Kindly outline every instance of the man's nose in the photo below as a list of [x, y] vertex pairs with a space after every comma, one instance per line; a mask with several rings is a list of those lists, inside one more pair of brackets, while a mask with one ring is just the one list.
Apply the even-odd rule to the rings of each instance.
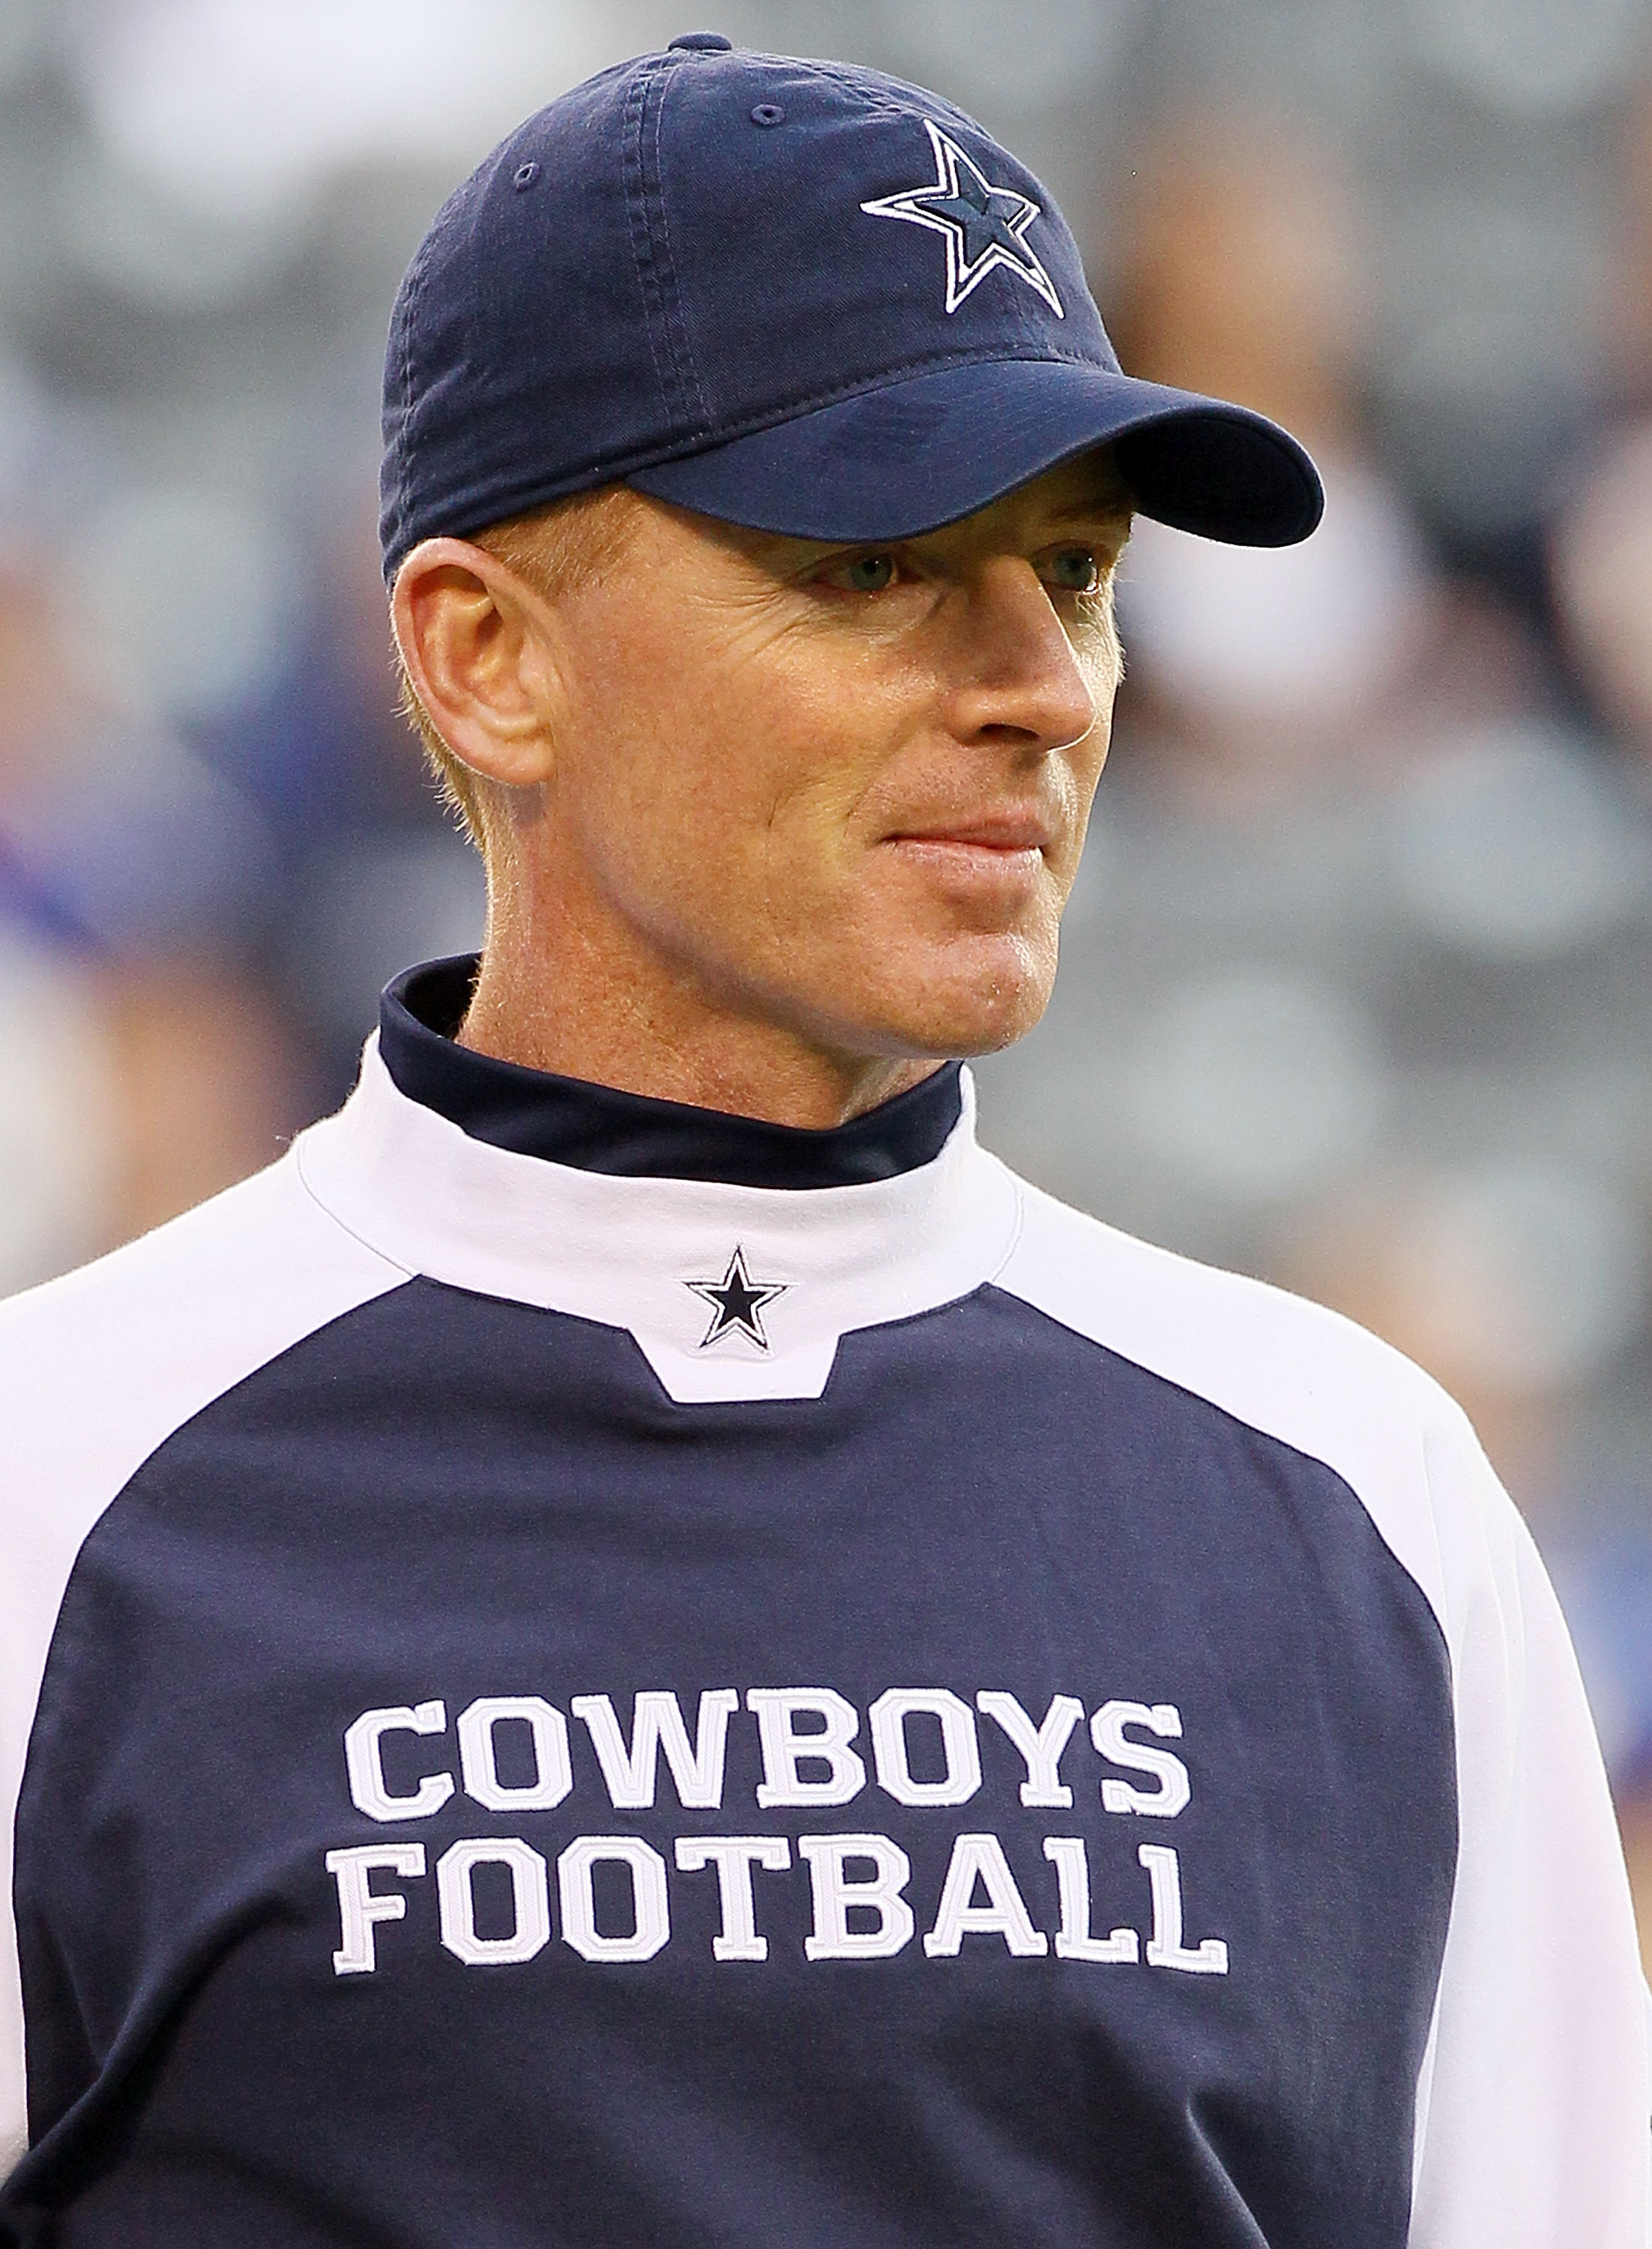
[[1000, 556], [985, 562], [970, 576], [957, 609], [959, 684], [954, 695], [953, 724], [963, 739], [1018, 741], [1044, 755], [1086, 734], [1098, 715], [1095, 698], [1077, 652], [1034, 567], [1023, 557]]

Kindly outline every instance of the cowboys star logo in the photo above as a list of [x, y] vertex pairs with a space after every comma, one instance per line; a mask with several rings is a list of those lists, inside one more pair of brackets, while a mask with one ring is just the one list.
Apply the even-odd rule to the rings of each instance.
[[736, 1245], [722, 1281], [691, 1281], [683, 1284], [713, 1307], [713, 1318], [698, 1348], [705, 1350], [731, 1333], [742, 1334], [766, 1353], [771, 1346], [760, 1319], [763, 1308], [786, 1290], [788, 1284], [756, 1283], [748, 1275], [742, 1247]]
[[1042, 213], [1039, 204], [1016, 190], [992, 186], [962, 147], [929, 119], [924, 122], [937, 163], [936, 182], [861, 203], [860, 209], [868, 215], [905, 221], [943, 235], [947, 245], [946, 312], [953, 314], [991, 272], [1000, 267], [1016, 275], [1049, 304], [1059, 318], [1066, 315], [1048, 272], [1025, 240], [1026, 230]]

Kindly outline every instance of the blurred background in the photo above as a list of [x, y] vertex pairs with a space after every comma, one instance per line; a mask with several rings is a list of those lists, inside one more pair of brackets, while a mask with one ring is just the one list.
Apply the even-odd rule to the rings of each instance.
[[1546, 1552], [1578, 1638], [1652, 1933], [1652, 0], [726, 0], [708, 17], [627, 0], [0, 0], [0, 1295], [95, 1255], [257, 1166], [346, 1091], [381, 981], [405, 962], [478, 941], [481, 877], [394, 713], [374, 530], [380, 354], [403, 265], [447, 191], [518, 117], [592, 71], [706, 21], [742, 44], [867, 60], [942, 89], [1028, 157], [1067, 211], [1127, 367], [1259, 406], [1305, 437], [1326, 466], [1330, 510], [1309, 547], [1258, 555], [1141, 526], [1121, 593], [1130, 672], [1051, 1017], [1024, 1047], [980, 1069], [988, 1138], [1040, 1183], [1132, 1231], [1320, 1297], [1392, 1338], [1463, 1397]]

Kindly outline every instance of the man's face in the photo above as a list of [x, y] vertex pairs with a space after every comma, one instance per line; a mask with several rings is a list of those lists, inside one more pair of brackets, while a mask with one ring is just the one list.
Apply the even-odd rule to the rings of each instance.
[[1055, 976], [1059, 920], [1074, 876], [1107, 746], [1119, 657], [1110, 615], [1111, 574], [1129, 529], [1128, 503], [1102, 459], [1060, 467], [960, 524], [891, 547], [843, 548], [724, 526], [653, 501], [637, 500], [621, 559], [559, 602], [555, 769], [541, 813], [556, 835], [556, 856], [655, 962], [717, 1007], [776, 1026], [834, 1056], [938, 1056], [991, 1052], [1022, 1035], [1042, 1014]]

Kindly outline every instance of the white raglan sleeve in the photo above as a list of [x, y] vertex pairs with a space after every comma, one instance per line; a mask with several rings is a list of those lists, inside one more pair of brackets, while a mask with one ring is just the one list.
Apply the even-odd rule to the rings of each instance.
[[1460, 1827], [1457, 1875], [1432, 2035], [1419, 2087], [1411, 2249], [1646, 2249], [1652, 2238], [1649, 2110], [1649, 2012], [1624, 1860], [1599, 1748], [1566, 1625], [1534, 1544], [1460, 1414], [1443, 1406], [1424, 1444], [1455, 1685]]
[[24, 1991], [11, 1898], [14, 1825], [41, 1685], [60, 1604], [83, 1541], [144, 1460], [205, 1405], [316, 1329], [406, 1280], [407, 1273], [356, 1241], [315, 1204], [291, 1157], [96, 1263], [0, 1304], [0, 2184], [27, 2146], [27, 2070]]
[[1417, 2087], [1411, 2249], [1649, 2249], [1652, 2244], [1648, 2007], [1624, 1861], [1594, 1731], [1566, 1626], [1534, 1544], [1459, 1409], [1421, 1370], [1338, 1316], [1249, 1280], [1213, 1272], [1118, 1235], [1024, 1188], [1024, 1230], [999, 1283], [1060, 1321], [1329, 1466], [1361, 1500], [1388, 1548], [1429, 1601], [1447, 1643], [1453, 1692], [1460, 1840], [1434, 2023]]

